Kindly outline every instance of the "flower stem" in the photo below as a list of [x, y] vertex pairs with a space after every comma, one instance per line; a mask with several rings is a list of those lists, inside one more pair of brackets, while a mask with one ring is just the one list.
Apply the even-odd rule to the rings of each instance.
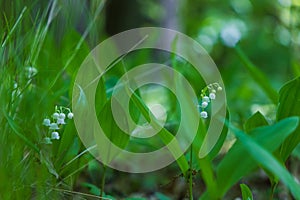
[[104, 164], [103, 165], [103, 173], [101, 181], [101, 186], [100, 197], [103, 197], [105, 184], [105, 178], [107, 166]]

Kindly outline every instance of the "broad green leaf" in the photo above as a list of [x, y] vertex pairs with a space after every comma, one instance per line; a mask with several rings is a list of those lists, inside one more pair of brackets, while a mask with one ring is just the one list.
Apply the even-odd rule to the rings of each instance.
[[[248, 150], [245, 146], [241, 141], [237, 141], [232, 147], [218, 166], [216, 171], [217, 175], [217, 180], [219, 196], [223, 196], [230, 187], [234, 184], [242, 177], [248, 174], [257, 167], [258, 164], [254, 161], [256, 160], [250, 156]], [[298, 125], [298, 117], [292, 117], [283, 120], [271, 126], [260, 127], [252, 130], [249, 134], [253, 140], [268, 151], [273, 152], [277, 149], [284, 140], [286, 138], [295, 130]]]
[[[217, 142], [211, 151], [208, 155], [208, 156], [210, 159], [214, 159], [217, 156], [221, 149], [226, 139], [228, 132], [228, 127], [224, 125], [221, 133]], [[229, 111], [227, 109], [226, 114], [226, 119], [223, 119], [229, 121], [230, 117]]]
[[[230, 126], [234, 133], [245, 148], [248, 154], [258, 163], [271, 172], [275, 175], [279, 177], [283, 183], [287, 186], [292, 194], [296, 199], [300, 199], [300, 185], [296, 182], [294, 178], [282, 164], [278, 162], [278, 160], [265, 148], [256, 141], [246, 134], [232, 126]], [[291, 119], [287, 119], [292, 122], [298, 126], [299, 118], [289, 118]]]
[[244, 53], [237, 45], [235, 48], [235, 49], [238, 56], [241, 60], [248, 71], [250, 75], [259, 86], [263, 89], [266, 94], [275, 105], [278, 101], [278, 95], [276, 91], [271, 85], [268, 79], [265, 75], [258, 67], [254, 65]]
[[[198, 166], [201, 171], [202, 176], [203, 180], [204, 181], [207, 188], [207, 192], [200, 198], [203, 199], [216, 199], [217, 192], [218, 190], [215, 176], [214, 174], [212, 161], [219, 152], [223, 145], [227, 135], [228, 131], [228, 127], [224, 126], [221, 134], [216, 144], [210, 153], [204, 158], [200, 159], [197, 157]], [[198, 132], [195, 139], [193, 143], [193, 149], [196, 155], [198, 156], [199, 151], [203, 141], [204, 136], [199, 133], [204, 132], [205, 132], [205, 125], [200, 123]], [[229, 121], [229, 114], [228, 109], [226, 115], [226, 120]]]
[[[64, 131], [61, 135], [61, 138], [58, 144], [57, 149], [56, 151], [54, 148], [53, 152], [55, 156], [56, 160], [55, 161], [55, 166], [56, 166], [58, 170], [64, 162], [65, 163], [71, 159], [70, 156], [76, 156], [79, 150], [80, 146], [79, 142], [77, 142], [76, 131], [73, 121], [69, 121]], [[73, 151], [74, 152], [70, 154], [71, 151]]]
[[[300, 116], [300, 77], [297, 78], [289, 82], [282, 87], [279, 93], [280, 94], [279, 101], [279, 105], [277, 113], [277, 119], [279, 120], [292, 116]], [[296, 146], [299, 144], [300, 140], [300, 126], [298, 126], [298, 128], [285, 140], [280, 149], [280, 158], [281, 156], [283, 162], [285, 162]]]
[[[134, 93], [133, 92], [132, 99], [133, 101], [143, 116], [147, 121], [153, 123], [151, 124], [158, 127], [160, 126], [153, 114], [149, 109], [144, 103], [139, 96], [138, 96]], [[185, 177], [186, 177], [189, 166], [187, 161], [182, 152], [181, 148], [178, 143], [174, 142], [173, 145], [168, 146], [170, 151], [173, 155], [174, 157], [178, 157], [176, 161], [181, 170]], [[169, 131], [164, 128], [162, 128], [158, 133], [158, 135], [164, 144], [168, 145], [167, 144], [174, 139], [174, 137]], [[183, 154], [179, 157], [177, 156], [181, 154]]]
[[[102, 159], [107, 160], [107, 163], [111, 162], [115, 156], [117, 156], [119, 152], [118, 151], [114, 152], [113, 151], [111, 147], [112, 143], [122, 149], [125, 149], [128, 143], [130, 138], [129, 134], [120, 129], [120, 127], [116, 124], [112, 111], [111, 104], [111, 100], [107, 101], [97, 117], [102, 129], [107, 137], [111, 143], [107, 144], [103, 142], [99, 139], [98, 134], [95, 134], [95, 138], [98, 145], [102, 147], [105, 146], [105, 149], [108, 149], [109, 154], [104, 156], [108, 156], [107, 157]], [[119, 105], [118, 110], [120, 115], [127, 116]], [[115, 106], [116, 104], [117, 106], [117, 100], [116, 102]], [[123, 122], [126, 123], [126, 121]]]
[[245, 184], [240, 184], [240, 186], [242, 194], [242, 199], [245, 200], [253, 200], [253, 196], [251, 191], [249, 187]]
[[261, 126], [265, 126], [269, 125], [267, 121], [263, 115], [258, 111], [247, 120], [244, 126], [245, 132], [247, 132], [247, 133], [256, 128]]

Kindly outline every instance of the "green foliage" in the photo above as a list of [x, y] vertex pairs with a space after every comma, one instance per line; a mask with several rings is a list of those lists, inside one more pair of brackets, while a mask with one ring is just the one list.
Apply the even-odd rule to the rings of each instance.
[[247, 133], [258, 127], [262, 126], [266, 126], [269, 125], [267, 121], [263, 115], [258, 111], [247, 120], [244, 126], [245, 132], [247, 132]]
[[[279, 105], [277, 113], [277, 119], [279, 120], [292, 116], [300, 116], [300, 77], [297, 78], [289, 82], [282, 87], [280, 91]], [[298, 144], [299, 144], [300, 140], [300, 126], [298, 126], [298, 128], [285, 140], [280, 149], [280, 153], [279, 153], [282, 160], [282, 161], [286, 161], [287, 159]]]
[[[96, 0], [91, 2], [61, 1], [8, 1], [0, 0], [1, 14], [0, 19], [0, 147], [0, 199], [97, 199], [102, 193], [103, 199], [177, 199], [194, 196], [203, 199], [230, 199], [229, 194], [241, 179], [261, 178], [253, 175], [261, 168], [267, 173], [271, 182], [270, 190], [273, 196], [279, 179], [287, 188], [286, 195], [290, 194], [296, 199], [300, 199], [299, 185], [293, 178], [300, 178], [293, 171], [299, 164], [300, 126], [298, 122], [300, 114], [300, 70], [297, 52], [299, 25], [299, 3], [293, 1], [291, 6], [282, 5], [284, 1], [273, 2], [264, 0], [259, 6], [255, 1], [236, 1], [208, 2], [197, 0], [181, 2], [177, 9], [183, 32], [199, 41], [210, 53], [220, 70], [226, 86], [226, 93], [229, 106], [226, 117], [227, 126], [224, 126], [217, 143], [207, 157], [199, 159], [198, 155], [210, 120], [199, 120], [198, 130], [191, 146], [187, 152], [183, 152], [178, 140], [168, 146], [172, 155], [177, 158], [175, 163], [158, 172], [154, 172], [144, 179], [144, 175], [125, 174], [106, 168], [102, 171], [99, 167], [92, 170], [87, 169], [93, 164], [101, 165], [89, 153], [95, 146], [85, 148], [77, 134], [74, 122], [70, 121], [59, 130], [61, 139], [48, 144], [43, 140], [49, 129], [42, 125], [43, 119], [52, 115], [54, 106], [76, 107], [83, 115], [75, 116], [89, 126], [84, 110], [89, 107], [83, 88], [77, 87], [79, 96], [78, 101], [71, 102], [76, 74], [82, 62], [98, 41], [106, 37], [105, 28], [115, 25], [110, 23], [105, 25], [102, 11], [110, 6], [104, 6], [106, 1]], [[192, 87], [197, 96], [205, 86], [203, 79], [189, 63], [176, 55], [160, 51], [154, 55], [151, 50], [131, 52], [118, 60], [98, 83], [95, 99], [98, 120], [110, 141], [121, 148], [139, 152], [141, 146], [151, 150], [168, 144], [173, 140], [180, 121], [180, 106], [187, 108], [195, 108], [195, 102], [189, 101], [187, 89], [182, 86], [182, 77], [174, 76], [175, 87], [183, 101], [179, 102], [172, 92], [150, 94], [152, 99], [163, 99], [167, 104], [169, 111], [166, 124], [162, 126], [148, 107], [141, 91], [134, 91], [130, 99], [130, 113], [137, 123], [141, 119], [160, 130], [155, 139], [150, 141], [134, 139], [120, 129], [114, 121], [111, 111], [112, 89], [123, 74], [140, 64], [158, 61], [172, 67], [190, 81]], [[238, 45], [232, 49], [223, 46], [221, 35], [222, 29], [231, 22], [241, 26], [242, 38]], [[158, 3], [138, 1], [147, 11], [145, 15], [153, 20], [162, 19], [169, 11]], [[189, 134], [190, 127], [197, 118], [199, 113], [187, 110], [189, 122], [184, 127], [185, 133]], [[253, 195], [247, 185], [240, 184], [243, 200], [253, 199]], [[179, 178], [175, 181], [171, 181], [174, 175], [182, 174], [184, 181]], [[106, 164], [119, 154], [111, 152]], [[103, 188], [100, 181], [101, 177], [106, 177], [107, 182]], [[252, 191], [257, 191], [260, 186], [250, 183]], [[173, 52], [179, 47], [175, 38], [172, 47]], [[283, 86], [278, 95], [276, 91], [286, 80], [291, 80]], [[162, 183], [171, 182], [170, 186], [164, 187], [158, 186]], [[119, 109], [120, 115], [125, 116], [123, 110]], [[145, 26], [152, 26], [149, 20]], [[189, 188], [188, 195], [185, 187]], [[109, 145], [103, 147], [111, 149]]]
[[[106, 102], [99, 115], [98, 114], [98, 119], [103, 131], [106, 135], [107, 138], [115, 145], [122, 149], [125, 149], [130, 138], [129, 134], [128, 134], [121, 130], [114, 120], [111, 107], [111, 102], [110, 100]], [[102, 158], [104, 164], [108, 164], [117, 156], [119, 152], [117, 150], [115, 153], [111, 147], [112, 144], [110, 142], [109, 144], [105, 143], [98, 137], [99, 133], [95, 133], [95, 139], [97, 144], [105, 149], [110, 153], [104, 156], [108, 156], [106, 158]], [[118, 108], [119, 113], [118, 114], [126, 116], [125, 115], [125, 114], [121, 107]]]
[[235, 49], [238, 55], [251, 76], [259, 86], [263, 89], [265, 93], [270, 99], [273, 103], [277, 103], [278, 101], [278, 95], [276, 91], [277, 90], [274, 90], [265, 74], [256, 66], [253, 64], [252, 63], [239, 47], [237, 46]]
[[[258, 141], [252, 138], [241, 131], [232, 127], [230, 127], [241, 142], [242, 144], [253, 159], [271, 172], [275, 175], [279, 177], [286, 186], [288, 187], [292, 194], [296, 199], [300, 199], [300, 189], [299, 185], [292, 176], [281, 163], [280, 164], [277, 160], [270, 152], [274, 151], [274, 148], [270, 147], [271, 145], [270, 144], [264, 148], [264, 145]], [[299, 117], [292, 117], [294, 118], [289, 118], [282, 121], [283, 124], [284, 125], [292, 127], [290, 130], [286, 130], [290, 133], [295, 130], [299, 123]], [[280, 128], [276, 130], [276, 131], [280, 132]], [[281, 129], [284, 130], [283, 126]]]
[[[216, 173], [218, 188], [219, 197], [223, 196], [229, 188], [241, 178], [249, 173], [257, 167], [257, 162], [258, 158], [260, 163], [262, 159], [259, 153], [255, 154], [256, 158], [252, 153], [256, 152], [253, 149], [249, 150], [250, 146], [245, 146], [245, 142], [251, 139], [251, 143], [252, 142], [258, 145], [260, 149], [264, 149], [264, 151], [273, 152], [280, 146], [284, 139], [288, 137], [296, 128], [298, 125], [298, 118], [289, 118], [281, 121], [276, 124], [275, 125], [257, 128], [250, 132], [246, 139], [242, 141], [241, 139], [235, 143], [220, 163], [217, 168]], [[234, 128], [235, 135], [240, 133]], [[246, 137], [244, 135], [240, 137]], [[252, 137], [249, 139], [250, 135]], [[239, 138], [239, 135], [236, 136]]]
[[240, 184], [240, 186], [242, 194], [242, 199], [245, 200], [253, 200], [253, 196], [251, 191], [249, 187], [245, 184]]

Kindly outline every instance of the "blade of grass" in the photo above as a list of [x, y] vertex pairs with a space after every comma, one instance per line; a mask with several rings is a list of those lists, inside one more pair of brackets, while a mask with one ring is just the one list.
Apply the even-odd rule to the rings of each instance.
[[94, 24], [98, 16], [103, 9], [106, 2], [106, 0], [103, 0], [98, 7], [95, 13], [94, 17], [89, 24], [87, 28], [83, 34], [81, 38], [78, 42], [72, 54], [66, 62], [66, 63], [62, 69], [58, 72], [56, 76], [50, 84], [47, 90], [42, 97], [40, 101], [42, 102], [54, 86], [57, 81], [62, 75], [64, 71], [68, 68], [75, 57], [80, 49], [83, 43], [88, 35]]
[[26, 5], [21, 12], [18, 18], [12, 28], [9, 32], [7, 36], [1, 46], [3, 49], [4, 47], [9, 40], [11, 36], [20, 22], [21, 22], [24, 16], [24, 14], [27, 9]]
[[4, 115], [11, 128], [15, 134], [19, 137], [30, 147], [35, 151], [38, 153], [40, 152], [39, 148], [35, 145], [29, 140], [24, 136], [25, 135], [21, 133], [21, 127], [19, 127], [9, 115], [4, 112], [2, 112]]

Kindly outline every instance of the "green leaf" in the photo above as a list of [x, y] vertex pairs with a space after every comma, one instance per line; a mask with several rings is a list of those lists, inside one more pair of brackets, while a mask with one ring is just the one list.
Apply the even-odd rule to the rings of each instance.
[[[277, 113], [277, 119], [279, 120], [292, 116], [300, 116], [300, 77], [297, 78], [289, 82], [282, 87], [279, 93], [280, 94], [279, 101], [279, 105]], [[300, 140], [300, 126], [298, 126], [298, 128], [285, 140], [280, 149], [280, 158], [281, 156], [283, 162], [286, 161], [289, 156], [298, 144], [299, 144]]]
[[171, 198], [159, 192], [156, 192], [155, 195], [157, 198], [157, 199], [162, 200], [171, 200]]
[[[90, 192], [91, 194], [99, 196], [101, 192], [101, 189], [95, 185], [94, 184], [83, 182], [85, 183], [81, 183], [81, 186], [85, 187], [90, 189]], [[105, 194], [104, 195], [105, 197]]]
[[[292, 194], [296, 199], [300, 199], [300, 185], [296, 182], [294, 178], [281, 163], [279, 163], [277, 159], [265, 148], [256, 141], [249, 136], [248, 135], [232, 126], [230, 126], [234, 133], [245, 148], [247, 152], [256, 162], [260, 164], [265, 168], [280, 178], [283, 183], [287, 186]], [[284, 121], [289, 121], [293, 123], [289, 125], [293, 126], [294, 124], [298, 125], [299, 120], [298, 116], [297, 118], [290, 118]]]
[[[217, 142], [214, 146], [210, 153], [208, 155], [210, 159], [214, 159], [217, 156], [221, 149], [224, 143], [228, 133], [228, 128], [227, 126], [223, 126], [222, 132], [221, 133]], [[226, 119], [223, 119], [229, 121], [230, 115], [229, 117], [229, 112], [230, 111], [226, 110]]]
[[249, 187], [245, 184], [240, 184], [240, 186], [242, 194], [242, 199], [245, 200], [253, 200], [253, 196], [251, 191]]
[[247, 133], [256, 128], [261, 126], [265, 126], [269, 125], [267, 121], [263, 115], [258, 111], [247, 120], [244, 126], [245, 132], [247, 132]]
[[77, 142], [78, 138], [76, 136], [76, 130], [73, 122], [69, 121], [61, 137], [61, 139], [58, 144], [57, 151], [53, 151], [54, 154], [56, 159], [55, 161], [55, 165], [59, 170], [62, 165], [62, 164], [67, 162], [68, 160], [72, 159], [72, 157], [76, 156], [79, 150], [80, 146], [79, 142]]
[[[132, 99], [135, 104], [140, 111], [143, 116], [147, 121], [152, 123], [153, 126], [156, 126], [157, 131], [158, 130], [160, 126], [153, 114], [144, 103], [139, 96], [138, 96], [133, 91]], [[187, 161], [184, 155], [178, 142], [174, 142], [173, 145], [169, 145], [168, 147], [170, 151], [173, 155], [175, 157], [177, 157], [177, 163], [185, 177], [186, 177], [189, 166]], [[164, 128], [162, 128], [158, 133], [158, 135], [164, 144], [168, 145], [167, 144], [174, 139], [174, 137], [169, 131]], [[178, 157], [181, 153], [182, 155]]]
[[263, 89], [266, 94], [274, 104], [277, 104], [278, 100], [278, 95], [276, 91], [271, 85], [268, 79], [265, 75], [258, 67], [254, 65], [244, 53], [237, 45], [235, 48], [235, 49], [238, 56], [241, 60], [248, 71], [250, 75], [259, 86]]
[[[204, 134], [202, 134], [206, 132], [206, 129], [204, 124], [201, 119], [200, 122], [198, 132], [193, 143], [193, 150], [195, 156], [194, 161], [194, 163], [196, 159], [197, 164], [197, 168], [195, 169], [200, 169], [203, 180], [204, 181], [207, 188], [207, 192], [202, 196], [201, 195], [201, 199], [216, 199], [217, 192], [218, 190], [216, 180], [213, 169], [212, 161], [214, 158], [219, 152], [223, 145], [227, 135], [228, 131], [228, 127], [224, 126], [221, 134], [216, 144], [212, 150], [205, 158], [199, 159], [198, 155], [202, 144], [204, 138]], [[226, 116], [226, 120], [229, 120], [229, 113], [227, 109]]]
[[[241, 178], [249, 173], [257, 167], [257, 163], [256, 163], [254, 158], [251, 157], [248, 149], [253, 147], [246, 147], [241, 141], [237, 141], [229, 151], [224, 158], [220, 163], [217, 168], [217, 180], [219, 196], [223, 196], [230, 187], [234, 184]], [[251, 139], [270, 152], [274, 152], [287, 137], [295, 130], [298, 125], [298, 117], [292, 117], [283, 120], [271, 126], [260, 127], [253, 130], [249, 133]]]
[[[109, 163], [118, 155], [119, 151], [115, 151], [114, 153], [111, 147], [112, 143], [122, 149], [124, 150], [128, 143], [130, 138], [129, 134], [128, 134], [120, 129], [120, 127], [116, 124], [112, 111], [111, 105], [111, 101], [107, 101], [97, 117], [103, 131], [110, 142], [109, 144], [102, 142], [98, 135], [99, 134], [95, 134], [95, 138], [98, 145], [106, 149], [108, 149], [108, 153], [106, 158], [102, 158], [108, 163], [104, 163], [104, 164], [108, 164]], [[119, 104], [118, 110], [120, 115], [122, 116], [126, 116], [126, 115], [121, 106]], [[118, 101], [114, 101], [117, 103], [114, 105], [118, 105]], [[124, 123], [128, 123], [125, 121], [124, 119]], [[110, 99], [113, 100], [113, 98]]]
[[59, 176], [53, 164], [48, 155], [44, 155], [44, 154], [42, 151], [40, 154], [40, 159], [42, 163], [46, 166], [49, 172], [50, 173], [56, 177], [57, 180], [59, 178]]

